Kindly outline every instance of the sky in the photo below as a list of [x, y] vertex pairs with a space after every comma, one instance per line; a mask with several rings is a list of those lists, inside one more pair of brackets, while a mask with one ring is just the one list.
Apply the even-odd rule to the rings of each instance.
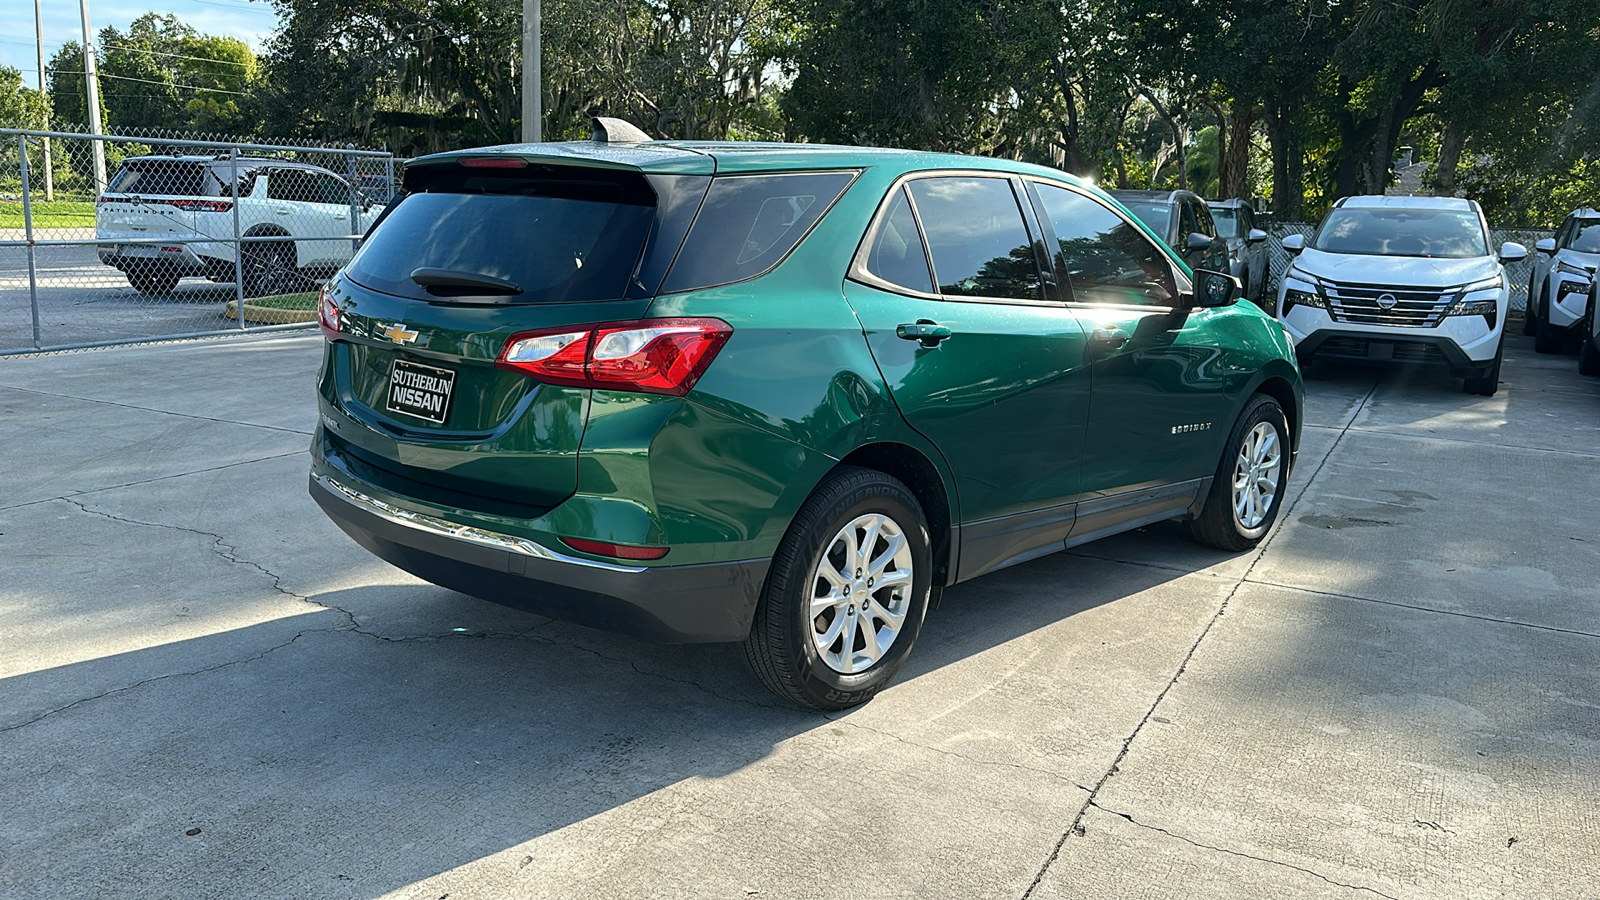
[[[229, 36], [241, 39], [259, 53], [278, 24], [276, 14], [271, 4], [262, 0], [89, 0], [91, 29], [95, 35], [107, 25], [126, 30], [133, 20], [147, 12], [175, 15], [202, 34]], [[4, 0], [0, 5], [0, 64], [22, 70], [24, 86], [38, 87], [34, 8], [33, 0]], [[46, 66], [63, 43], [83, 40], [78, 0], [40, 0], [43, 23], [43, 41]]]

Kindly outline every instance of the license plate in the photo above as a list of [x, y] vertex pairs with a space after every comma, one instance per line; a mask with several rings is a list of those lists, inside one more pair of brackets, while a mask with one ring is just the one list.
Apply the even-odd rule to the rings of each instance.
[[448, 370], [395, 359], [391, 368], [386, 410], [413, 416], [442, 425], [448, 414], [456, 373]]

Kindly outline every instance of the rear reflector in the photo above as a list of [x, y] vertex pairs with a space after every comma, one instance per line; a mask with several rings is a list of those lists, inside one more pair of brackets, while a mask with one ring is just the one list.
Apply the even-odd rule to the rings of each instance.
[[548, 383], [611, 390], [686, 396], [732, 334], [732, 327], [722, 320], [709, 318], [665, 318], [600, 324], [584, 330], [548, 329], [511, 335], [496, 364]]
[[632, 546], [584, 539], [561, 537], [562, 542], [573, 548], [582, 552], [619, 559], [634, 560], [656, 560], [666, 556], [670, 548], [664, 547]]
[[459, 160], [460, 165], [467, 167], [482, 168], [501, 168], [508, 169], [515, 168], [520, 169], [528, 166], [528, 161], [522, 158], [501, 156], [491, 157], [466, 157]]

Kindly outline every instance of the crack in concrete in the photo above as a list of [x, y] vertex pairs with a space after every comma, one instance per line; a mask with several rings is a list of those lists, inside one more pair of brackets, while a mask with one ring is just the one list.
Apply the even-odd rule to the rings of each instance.
[[1312, 869], [1275, 859], [1255, 855], [1227, 848], [1203, 843], [1161, 827], [1138, 821], [1132, 815], [1111, 809], [1091, 800], [1090, 805], [1094, 808], [1118, 817], [1140, 828], [1150, 830], [1199, 848], [1294, 870], [1311, 876], [1332, 885], [1351, 890], [1371, 893], [1389, 900], [1399, 899], [1369, 886], [1339, 882]]
[[250, 422], [245, 422], [147, 407], [107, 400], [85, 397], [11, 385], [0, 385], [6, 389], [43, 396], [107, 405], [133, 410], [251, 428], [256, 428], [310, 437], [313, 432], [303, 430]]
[[1117, 773], [1135, 741], [1168, 694], [1177, 684], [1200, 647], [1241, 587], [1250, 580], [1250, 576], [1282, 529], [1293, 510], [1310, 492], [1311, 488], [1376, 392], [1381, 380], [1376, 375], [1371, 386], [1332, 445], [1308, 478], [1304, 487], [1291, 503], [1284, 507], [1273, 530], [1255, 551], [1255, 557], [1221, 602], [1216, 611], [1201, 630], [1170, 679], [1161, 689], [1137, 724], [1123, 741], [1120, 749], [1110, 765], [1096, 783], [1066, 830], [1062, 833], [1021, 898], [1027, 900], [1034, 894], [1052, 866], [1058, 860], [1067, 841], [1072, 835], [1083, 833], [1082, 820], [1090, 807], [1096, 805], [1097, 797], [1112, 776]]
[[1402, 440], [1412, 440], [1432, 443], [1455, 444], [1473, 447], [1488, 447], [1503, 450], [1545, 454], [1584, 460], [1600, 460], [1600, 455], [1574, 450], [1520, 445], [1489, 441], [1478, 441], [1446, 437], [1430, 434], [1417, 434], [1408, 432], [1357, 427], [1350, 429], [1364, 436], [1376, 436]]
[[307, 454], [308, 450], [297, 450], [284, 453], [270, 455], [248, 460], [242, 460], [213, 467], [177, 473], [112, 485], [71, 492], [64, 495], [34, 500], [8, 506], [0, 506], [0, 511], [5, 511], [24, 508], [29, 506], [53, 502], [136, 486], [141, 486], [194, 475], [216, 472], [235, 467]]
[[1376, 604], [1426, 613], [1462, 618], [1489, 623], [1591, 638], [1600, 638], [1599, 633], [1510, 619], [1493, 617], [1467, 612], [1442, 609], [1394, 601], [1303, 587], [1262, 580], [1247, 579], [1250, 584], [1338, 599]]

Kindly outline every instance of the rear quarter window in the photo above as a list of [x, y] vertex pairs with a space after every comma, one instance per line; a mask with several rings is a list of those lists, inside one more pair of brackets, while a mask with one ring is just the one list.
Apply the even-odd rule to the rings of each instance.
[[784, 258], [800, 241], [856, 177], [856, 171], [845, 171], [721, 176], [714, 178], [699, 212], [661, 290], [667, 294], [735, 283], [763, 274]]

